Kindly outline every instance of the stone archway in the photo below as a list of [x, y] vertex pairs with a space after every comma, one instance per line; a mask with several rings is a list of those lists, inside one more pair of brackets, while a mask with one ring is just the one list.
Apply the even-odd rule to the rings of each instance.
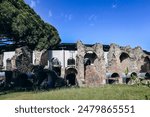
[[85, 84], [88, 86], [92, 86], [93, 84], [93, 86], [99, 83], [100, 76], [99, 75], [98, 71], [97, 71], [95, 63], [94, 63], [97, 58], [98, 58], [96, 54], [94, 53], [96, 52], [90, 51], [89, 51], [85, 54], [84, 59], [84, 72]]
[[77, 79], [80, 86], [88, 86], [92, 87], [99, 86], [103, 84], [105, 84], [105, 78], [106, 68], [104, 67], [105, 65], [104, 53], [103, 49], [103, 45], [96, 43], [98, 44], [92, 45], [87, 45], [89, 44], [83, 45], [81, 41], [78, 41], [77, 44], [77, 53], [78, 53], [76, 57], [77, 63], [77, 71], [78, 69]]
[[67, 82], [67, 85], [70, 86], [74, 86], [78, 85], [76, 77], [77, 75], [77, 70], [74, 68], [67, 68], [66, 71], [65, 78]]
[[115, 84], [119, 83], [120, 74], [119, 76], [119, 74], [115, 72], [116, 73], [109, 73], [105, 76], [107, 76], [107, 83], [110, 84]]
[[92, 51], [90, 51], [86, 52], [86, 54], [84, 56], [84, 64], [85, 66], [89, 65], [94, 64], [94, 62], [97, 57], [96, 53]]
[[131, 63], [129, 54], [128, 54], [124, 52], [123, 51], [119, 57], [120, 63], [120, 69], [123, 73], [126, 69], [130, 68], [129, 69], [131, 68]]
[[121, 63], [125, 60], [131, 57], [126, 53], [125, 52], [121, 53], [121, 54], [119, 58], [120, 58], [120, 61]]

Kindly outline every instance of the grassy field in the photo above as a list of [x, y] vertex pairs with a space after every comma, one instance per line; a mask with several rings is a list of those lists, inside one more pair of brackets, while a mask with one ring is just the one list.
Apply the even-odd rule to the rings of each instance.
[[29, 92], [10, 92], [5, 94], [1, 94], [0, 96], [0, 100], [141, 100], [150, 99], [150, 88], [142, 86], [138, 86], [120, 85], [106, 85], [101, 87], [95, 88], [73, 88], [57, 89], [49, 91]]

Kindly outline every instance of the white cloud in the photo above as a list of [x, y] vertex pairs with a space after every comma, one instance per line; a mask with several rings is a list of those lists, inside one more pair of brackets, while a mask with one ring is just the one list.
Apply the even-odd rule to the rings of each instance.
[[93, 14], [89, 16], [88, 20], [91, 21], [96, 21], [97, 20], [97, 16]]
[[93, 23], [88, 24], [91, 26], [92, 26], [96, 25]]
[[112, 8], [117, 8], [117, 4], [112, 4]]
[[66, 21], [71, 21], [73, 19], [73, 15], [71, 14], [67, 14], [61, 13], [60, 16]]
[[36, 7], [36, 2], [32, 0], [31, 1], [30, 5], [32, 8]]
[[114, 1], [112, 5], [112, 8], [117, 8], [118, 6], [118, 2], [119, 1], [115, 0]]
[[38, 4], [40, 3], [40, 0], [25, 0], [30, 6], [31, 8], [35, 8], [37, 5]]
[[72, 14], [70, 14], [69, 13], [68, 18], [69, 21], [72, 20]]
[[51, 17], [53, 16], [52, 12], [53, 11], [49, 10], [48, 16]]
[[97, 15], [93, 14], [88, 17], [89, 26], [94, 26], [97, 20]]

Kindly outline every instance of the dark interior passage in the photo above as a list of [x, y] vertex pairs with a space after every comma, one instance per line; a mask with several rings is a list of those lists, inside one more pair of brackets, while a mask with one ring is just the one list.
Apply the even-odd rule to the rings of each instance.
[[76, 85], [76, 74], [75, 73], [71, 73], [66, 76], [67, 84], [70, 86]]
[[67, 83], [68, 86], [72, 86], [77, 85], [77, 78], [76, 80], [77, 70], [74, 68], [70, 68], [66, 70], [66, 78], [65, 76]]
[[120, 56], [120, 62], [122, 62], [126, 59], [130, 57], [129, 56], [128, 54], [123, 52]]
[[61, 67], [52, 67], [52, 71], [53, 70], [58, 74], [56, 75], [61, 76]]
[[93, 64], [95, 60], [97, 57], [97, 56], [94, 52], [90, 51], [91, 52], [87, 52], [84, 57], [84, 64], [85, 66]]
[[114, 84], [118, 83], [119, 79], [119, 77], [120, 77], [118, 73], [115, 73], [111, 74], [111, 75], [108, 79], [108, 84]]

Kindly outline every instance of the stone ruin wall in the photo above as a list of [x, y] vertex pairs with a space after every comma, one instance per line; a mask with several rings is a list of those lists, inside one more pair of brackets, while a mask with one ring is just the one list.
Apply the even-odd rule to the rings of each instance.
[[[141, 47], [137, 47], [132, 49], [130, 46], [122, 47], [118, 46], [120, 45], [112, 44], [111, 43], [110, 48], [107, 55], [107, 58], [104, 57], [103, 45], [99, 44], [96, 44], [91, 47], [87, 47], [80, 41], [78, 42], [77, 43], [77, 71], [78, 69], [77, 79], [79, 83], [80, 86], [98, 86], [106, 83], [107, 74], [114, 74], [112, 73], [118, 74], [118, 83], [123, 83], [123, 78], [128, 68], [128, 73], [135, 73], [138, 75], [139, 73], [143, 73], [147, 72], [150, 73], [150, 55], [146, 54], [142, 49]], [[86, 66], [84, 65], [84, 61], [86, 53], [90, 52], [88, 51], [95, 53], [96, 55], [96, 59], [95, 59], [93, 64]], [[107, 59], [107, 63], [106, 61], [105, 59]]]
[[[103, 46], [100, 44], [96, 44], [92, 47], [86, 47], [85, 44], [84, 46], [80, 40], [78, 43], [77, 41], [77, 69], [78, 73], [77, 76], [77, 80], [80, 86], [98, 86], [102, 84], [105, 84], [105, 73], [106, 75], [105, 62], [104, 57]], [[88, 52], [94, 52], [90, 54], [95, 54], [96, 56], [92, 63], [90, 65], [86, 65], [85, 67], [85, 57]]]
[[[32, 55], [32, 51], [30, 49], [29, 50], [27, 46], [23, 46], [25, 47], [16, 48], [15, 51], [15, 55], [13, 57], [6, 60], [6, 70], [10, 71], [14, 71], [15, 70], [19, 71], [23, 73], [31, 72], [31, 70], [33, 66], [32, 59], [33, 59]], [[44, 50], [42, 51], [35, 51], [35, 53], [34, 53], [36, 58], [34, 62], [34, 65], [41, 65], [46, 66], [48, 63], [47, 59], [48, 57], [48, 52]], [[0, 60], [0, 66], [4, 65], [3, 64], [3, 54], [1, 54], [0, 57], [1, 57]]]
[[115, 44], [111, 44], [110, 47], [110, 49], [108, 53], [108, 63], [107, 70], [108, 74], [109, 72], [113, 73], [117, 73], [121, 76], [128, 68], [128, 72], [131, 73], [133, 73], [134, 72], [138, 74], [138, 73], [143, 72], [150, 72], [150, 60], [149, 62], [150, 55], [148, 55], [145, 53], [143, 51], [141, 47], [137, 47], [132, 49], [130, 46], [122, 47], [119, 46]]
[[[143, 51], [141, 47], [137, 47], [132, 49], [130, 46], [123, 47], [119, 47], [121, 46], [115, 44], [111, 44], [107, 56], [104, 57], [103, 45], [99, 44], [96, 44], [91, 47], [92, 46], [85, 46], [81, 41], [77, 41], [77, 48], [76, 65], [77, 73], [76, 78], [79, 85], [80, 86], [99, 86], [103, 84], [106, 84], [107, 73], [115, 73], [119, 74], [120, 79], [119, 82], [122, 83], [122, 75], [125, 74], [126, 69], [128, 69], [129, 73], [130, 73], [134, 72], [138, 74], [139, 73], [149, 72], [150, 74], [150, 55], [149, 55], [144, 52]], [[12, 70], [17, 69], [23, 72], [28, 72], [32, 64], [32, 52], [26, 47], [22, 47], [15, 50], [15, 54], [11, 59], [7, 60], [7, 70]], [[35, 65], [47, 65], [47, 61], [48, 55], [47, 51], [44, 50], [40, 52], [36, 51], [35, 54]], [[0, 67], [4, 66], [3, 65], [3, 54], [0, 54]], [[89, 55], [89, 59], [91, 59], [92, 63], [85, 65], [85, 61], [88, 57]], [[107, 63], [106, 61], [107, 58]]]
[[11, 71], [15, 70], [19, 71], [23, 73], [26, 73], [31, 71], [32, 59], [32, 54], [31, 49], [30, 51], [26, 45], [25, 47], [21, 47], [16, 49], [15, 51], [15, 55], [11, 58], [6, 60], [7, 62], [6, 70], [11, 70]]

